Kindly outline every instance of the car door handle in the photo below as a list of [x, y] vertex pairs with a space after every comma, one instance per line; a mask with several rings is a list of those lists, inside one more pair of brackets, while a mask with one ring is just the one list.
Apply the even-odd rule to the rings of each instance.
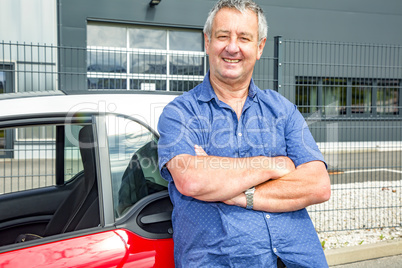
[[171, 211], [166, 211], [168, 212], [163, 212], [149, 215], [143, 216], [140, 218], [140, 222], [145, 225], [148, 224], [153, 224], [167, 221], [171, 221]]

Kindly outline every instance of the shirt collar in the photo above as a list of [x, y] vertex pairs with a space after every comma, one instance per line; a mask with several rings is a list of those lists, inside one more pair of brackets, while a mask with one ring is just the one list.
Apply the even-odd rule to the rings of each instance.
[[257, 87], [254, 83], [254, 81], [255, 80], [251, 79], [249, 89], [248, 96], [254, 100], [256, 100], [255, 97], [257, 93]]
[[[209, 77], [210, 75], [210, 71], [208, 71], [208, 72], [205, 76], [202, 84], [202, 88], [199, 93], [198, 98], [199, 101], [207, 102], [213, 99], [215, 99], [219, 104], [218, 100], [219, 100], [216, 94], [211, 85]], [[251, 99], [255, 100], [255, 97], [257, 93], [257, 88], [252, 78], [250, 82], [248, 95]]]
[[218, 103], [218, 98], [216, 94], [213, 89], [209, 79], [210, 72], [208, 71], [204, 78], [200, 92], [199, 90], [198, 100], [203, 102], [207, 102], [215, 98]]

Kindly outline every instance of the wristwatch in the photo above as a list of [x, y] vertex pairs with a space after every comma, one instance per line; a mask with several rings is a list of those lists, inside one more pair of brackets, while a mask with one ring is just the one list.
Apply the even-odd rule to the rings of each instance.
[[246, 203], [246, 209], [253, 209], [253, 201], [254, 197], [255, 187], [252, 187], [248, 189], [244, 192], [246, 196], [247, 205]]

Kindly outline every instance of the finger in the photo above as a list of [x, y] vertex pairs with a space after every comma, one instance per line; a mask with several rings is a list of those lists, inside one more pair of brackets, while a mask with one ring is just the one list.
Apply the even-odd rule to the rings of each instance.
[[197, 156], [207, 156], [207, 154], [202, 147], [198, 145], [194, 145], [195, 152]]

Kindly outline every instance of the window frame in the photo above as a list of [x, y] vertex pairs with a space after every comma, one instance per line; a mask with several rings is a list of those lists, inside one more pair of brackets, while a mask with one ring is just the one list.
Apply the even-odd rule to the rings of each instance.
[[[14, 92], [15, 78], [15, 64], [12, 62], [0, 62], [0, 72], [4, 73], [4, 77], [5, 85], [3, 83], [3, 91], [1, 94]], [[14, 147], [14, 142], [13, 144], [14, 137], [14, 133], [10, 130], [7, 130], [0, 132], [0, 136], [4, 136], [0, 138], [2, 141], [4, 147], [0, 147], [6, 149], [5, 153], [4, 155], [0, 155], [0, 158], [13, 158], [14, 156], [12, 150]]]
[[[120, 80], [121, 85], [125, 84], [125, 88], [117, 89], [118, 90], [131, 90], [154, 91], [152, 88], [139, 88], [131, 89], [131, 81], [140, 80], [147, 80], [151, 83], [159, 81], [166, 81], [166, 90], [160, 90], [154, 92], [180, 92], [180, 90], [172, 90], [170, 87], [170, 81], [202, 82], [207, 71], [207, 55], [205, 51], [204, 42], [204, 37], [201, 30], [202, 42], [200, 45], [204, 51], [170, 50], [170, 32], [179, 29], [185, 31], [194, 30], [192, 29], [165, 27], [157, 27], [138, 25], [127, 26], [127, 25], [116, 24], [116, 26], [120, 26], [126, 28], [126, 48], [87, 45], [87, 59], [91, 53], [109, 53], [121, 53], [125, 55], [126, 67], [125, 72], [97, 72], [87, 71], [87, 79], [113, 79]], [[167, 46], [166, 49], [156, 49], [130, 48], [130, 30], [128, 29], [138, 27], [150, 29], [164, 30], [167, 32], [166, 37]], [[132, 73], [131, 70], [131, 59], [133, 55], [145, 55], [166, 56], [166, 74], [154, 74]], [[172, 61], [172, 58], [178, 56], [190, 56], [199, 57], [203, 63], [203, 75], [179, 75], [171, 74], [170, 66]], [[116, 90], [116, 88], [95, 88], [93, 89], [88, 86], [88, 90]], [[91, 25], [103, 26], [102, 25], [108, 26], [108, 24], [91, 23]], [[87, 62], [87, 67], [89, 66]]]
[[[380, 78], [332, 77], [295, 76], [295, 104], [302, 107], [298, 109], [304, 115], [309, 115], [317, 112], [325, 117], [370, 117], [374, 116], [378, 117], [397, 116], [402, 116], [402, 79], [384, 78]], [[346, 93], [344, 103], [338, 106], [341, 109], [336, 113], [325, 113], [325, 108], [327, 104], [325, 104], [325, 88], [329, 88], [324, 82], [324, 80], [338, 80], [340, 79], [347, 82], [344, 84], [333, 84], [336, 86], [343, 87]], [[396, 105], [390, 106], [382, 109], [393, 109], [396, 111], [392, 113], [381, 113], [377, 111], [379, 106], [378, 105], [377, 93], [381, 90], [381, 85], [387, 85], [391, 80], [394, 84], [387, 88], [392, 90], [393, 92], [397, 92], [397, 98]], [[369, 101], [362, 100], [364, 103], [369, 105], [362, 105], [363, 109], [368, 109], [368, 112], [353, 112], [353, 109], [358, 109], [360, 106], [353, 102], [355, 100], [353, 93], [356, 88], [360, 88], [369, 90], [370, 97]], [[303, 92], [310, 91], [312, 88], [316, 88], [317, 92], [316, 103], [300, 104], [299, 97], [306, 97], [298, 94], [301, 88]], [[382, 86], [383, 89], [388, 87]], [[344, 108], [344, 112], [340, 111]], [[311, 94], [309, 92], [305, 93], [306, 94]]]
[[[135, 153], [137, 153], [151, 140], [155, 142], [159, 141], [159, 134], [147, 124], [140, 120], [134, 117], [122, 114], [106, 113], [107, 114], [98, 115], [94, 117], [97, 128], [97, 133], [98, 141], [102, 141], [101, 146], [98, 146], [99, 152], [98, 162], [99, 170], [102, 175], [97, 177], [101, 178], [103, 204], [105, 207], [104, 211], [105, 213], [105, 224], [113, 224], [117, 221], [121, 221], [131, 215], [131, 211], [136, 210], [137, 203], [141, 203], [143, 199], [147, 199], [148, 197], [157, 193], [148, 193], [148, 195], [137, 200], [138, 201], [126, 208], [123, 214], [118, 215], [116, 212], [117, 205], [115, 202], [117, 197], [115, 193], [118, 193], [113, 185], [113, 166], [114, 166], [111, 156], [111, 147], [109, 143], [109, 138], [112, 136], [109, 132], [110, 127], [116, 127], [116, 121], [110, 121], [110, 116], [114, 116], [116, 120], [129, 120], [126, 122], [138, 124], [139, 127], [148, 132], [147, 135], [152, 139], [141, 145]], [[160, 191], [167, 191], [167, 182], [162, 186], [166, 188]], [[127, 164], [130, 164], [132, 155], [130, 153]], [[158, 167], [158, 159], [155, 160], [156, 167]], [[128, 130], [126, 125], [124, 130]], [[118, 144], [122, 143], [120, 139]], [[158, 169], [157, 171], [158, 175], [160, 176]], [[124, 136], [128, 134], [126, 131]], [[123, 166], [125, 170], [127, 166]], [[121, 160], [120, 155], [118, 160]], [[128, 159], [124, 159], [123, 162], [127, 160]]]
[[1, 72], [5, 73], [4, 77], [6, 82], [5, 88], [3, 84], [3, 88], [4, 92], [0, 93], [1, 94], [6, 93], [10, 93], [14, 92], [15, 78], [15, 64], [12, 62], [4, 62], [0, 61], [0, 72]]
[[[28, 142], [32, 145], [54, 146], [54, 151], [50, 152], [54, 154], [54, 161], [53, 165], [54, 173], [54, 180], [51, 185], [47, 185], [14, 191], [6, 192], [2, 194], [39, 189], [49, 187], [65, 185], [75, 177], [79, 172], [71, 177], [70, 180], [65, 180], [65, 172], [64, 168], [65, 164], [65, 149], [66, 149], [64, 141], [65, 137], [65, 125], [75, 125], [92, 124], [92, 115], [84, 115], [78, 118], [71, 118], [67, 121], [66, 117], [59, 115], [40, 115], [32, 116], [26, 115], [28, 116], [20, 116], [4, 120], [0, 124], [0, 128], [5, 130], [12, 134], [12, 143], [18, 145], [24, 146], [24, 143], [28, 140], [18, 140], [16, 134], [19, 128], [49, 126], [54, 126], [54, 139], [47, 139], [43, 142], [37, 139], [33, 139]], [[15, 158], [13, 147], [9, 158]], [[42, 176], [42, 173], [37, 175]]]

